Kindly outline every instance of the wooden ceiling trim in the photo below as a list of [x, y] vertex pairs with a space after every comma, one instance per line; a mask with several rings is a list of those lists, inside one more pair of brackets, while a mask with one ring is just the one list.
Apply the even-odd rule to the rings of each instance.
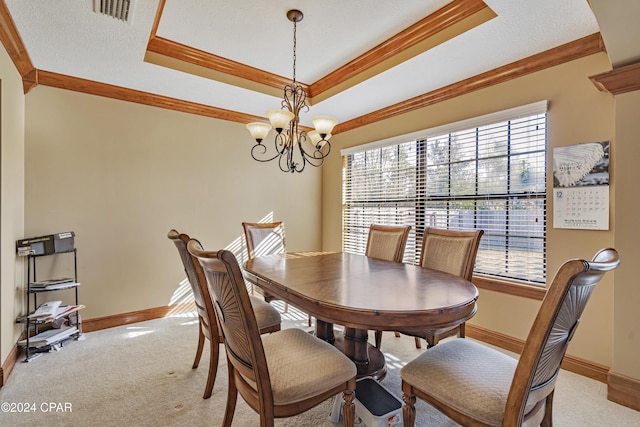
[[583, 57], [604, 51], [605, 47], [599, 32], [591, 35], [515, 62], [415, 97], [376, 111], [339, 124], [334, 128], [333, 135], [344, 132], [409, 112], [497, 84]]
[[[291, 83], [291, 79], [271, 73], [197, 49], [157, 36], [149, 41], [144, 59], [147, 62], [222, 82], [272, 95], [280, 96], [284, 86]], [[308, 90], [309, 88], [307, 84], [296, 82]], [[256, 88], [256, 84], [263, 86]]]
[[640, 62], [621, 67], [616, 68], [610, 71], [589, 77], [590, 79], [597, 88], [602, 91], [617, 95], [629, 92], [640, 90]]
[[[482, 0], [454, 0], [454, 1], [336, 70], [311, 85], [298, 81], [308, 95], [307, 101], [312, 105], [379, 73], [473, 27], [496, 16]], [[215, 80], [278, 97], [283, 87], [291, 82], [290, 78], [271, 73], [161, 37], [156, 34], [166, 1], [162, 0], [159, 5], [146, 51], [145, 61], [161, 66]], [[451, 31], [459, 26], [458, 33]], [[468, 20], [466, 26], [460, 25]]]
[[[339, 68], [311, 85], [308, 94], [318, 102], [329, 97], [322, 94], [329, 92], [333, 95], [338, 92], [337, 87], [352, 79], [357, 78], [361, 81], [402, 62], [466, 31], [492, 18], [498, 16], [481, 0], [456, 0], [428, 16]], [[454, 32], [448, 31], [477, 14], [477, 19], [472, 23]], [[429, 44], [425, 43], [430, 39], [434, 39], [438, 35], [442, 35], [438, 39]], [[346, 85], [343, 90], [353, 85]], [[376, 72], [371, 71], [376, 68]]]
[[[23, 87], [25, 95], [36, 84], [33, 76], [36, 71], [25, 48], [14, 22], [4, 1], [0, 1], [0, 39], [19, 73], [23, 78]], [[25, 75], [30, 77], [25, 79]]]
[[196, 103], [169, 97], [88, 80], [46, 71], [38, 70], [38, 83], [42, 85], [80, 92], [95, 95], [177, 111], [241, 123], [263, 120], [262, 117], [252, 115]]
[[[157, 31], [163, 13], [166, 0], [161, 0], [155, 17], [145, 55], [144, 60], [150, 63], [233, 85], [275, 96], [280, 96], [284, 86], [291, 83], [291, 79], [250, 66], [158, 36]], [[308, 92], [310, 85], [300, 82], [296, 82]]]
[[[566, 62], [603, 51], [604, 47], [600, 34], [596, 33], [581, 39], [479, 75], [424, 94], [337, 125], [333, 132], [334, 135], [444, 101], [480, 89]], [[263, 117], [256, 116], [148, 93], [45, 71], [37, 70], [37, 83], [39, 84], [132, 102], [194, 114], [241, 123], [247, 123], [253, 121], [264, 121]]]
[[150, 32], [149, 41], [150, 41], [156, 37], [159, 24], [162, 15], [164, 11], [166, 0], [160, 0], [158, 6], [152, 27]]

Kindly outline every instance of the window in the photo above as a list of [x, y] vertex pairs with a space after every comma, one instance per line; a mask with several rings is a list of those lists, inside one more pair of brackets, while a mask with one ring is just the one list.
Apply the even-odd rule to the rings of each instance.
[[538, 284], [546, 283], [546, 101], [404, 137], [404, 141], [396, 139], [344, 150], [342, 215], [343, 219], [343, 250], [347, 252], [364, 253], [370, 224], [411, 224], [413, 228], [405, 252], [405, 262], [418, 263], [422, 232], [426, 226], [459, 229], [481, 228], [485, 231], [477, 257], [475, 272]]

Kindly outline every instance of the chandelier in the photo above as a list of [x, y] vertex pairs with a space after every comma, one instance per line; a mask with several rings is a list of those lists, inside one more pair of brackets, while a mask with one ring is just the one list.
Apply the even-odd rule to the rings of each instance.
[[[284, 86], [284, 98], [281, 104], [281, 109], [268, 110], [266, 114], [271, 124], [260, 122], [249, 122], [246, 126], [256, 143], [251, 150], [251, 154], [254, 159], [261, 162], [267, 162], [277, 159], [280, 169], [284, 172], [302, 172], [307, 164], [317, 167], [322, 166], [331, 149], [329, 140], [332, 131], [337, 122], [336, 118], [325, 116], [319, 116], [311, 119], [315, 129], [307, 132], [299, 126], [299, 113], [304, 110], [308, 112], [309, 108], [306, 102], [307, 95], [303, 87], [296, 83], [296, 26], [303, 18], [302, 12], [296, 9], [287, 11], [287, 17], [293, 24], [293, 73], [292, 84]], [[272, 152], [267, 155], [268, 149], [263, 142], [273, 128], [276, 132], [274, 139], [275, 154]]]

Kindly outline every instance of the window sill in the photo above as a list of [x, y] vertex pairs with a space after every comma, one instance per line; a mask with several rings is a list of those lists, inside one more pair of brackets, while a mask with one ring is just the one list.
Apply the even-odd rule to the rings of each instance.
[[501, 279], [484, 275], [473, 275], [472, 282], [480, 289], [489, 290], [502, 293], [531, 299], [542, 300], [546, 294], [547, 288], [543, 286], [538, 286], [520, 282]]

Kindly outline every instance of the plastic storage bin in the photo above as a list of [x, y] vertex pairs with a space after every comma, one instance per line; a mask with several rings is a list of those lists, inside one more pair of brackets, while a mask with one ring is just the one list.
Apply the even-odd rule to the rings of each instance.
[[[371, 377], [365, 377], [356, 381], [356, 396], [354, 400], [356, 419], [356, 423], [368, 427], [400, 427], [403, 425], [402, 418], [402, 401], [381, 384]], [[341, 411], [343, 400], [341, 394], [336, 397], [329, 416], [330, 421], [337, 424], [340, 420], [342, 415]]]

